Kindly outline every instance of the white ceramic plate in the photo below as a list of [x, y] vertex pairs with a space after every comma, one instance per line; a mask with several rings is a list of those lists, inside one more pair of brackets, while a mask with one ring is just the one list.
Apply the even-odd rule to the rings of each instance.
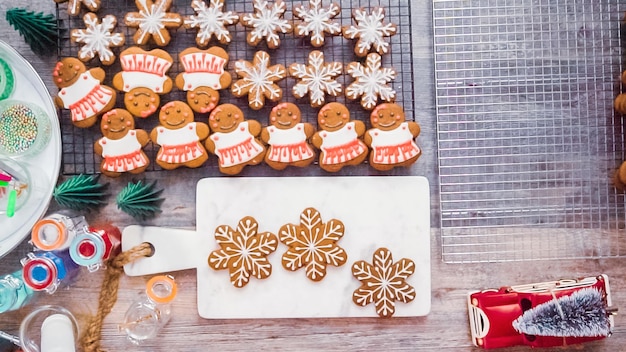
[[24, 204], [11, 219], [4, 214], [0, 214], [0, 258], [15, 248], [29, 233], [32, 227], [37, 220], [43, 216], [48, 207], [54, 187], [59, 174], [61, 157], [61, 140], [59, 122], [56, 108], [44, 83], [30, 64], [11, 46], [0, 40], [0, 57], [8, 63], [13, 70], [15, 82], [15, 89], [9, 99], [23, 100], [40, 106], [49, 116], [51, 124], [51, 136], [49, 144], [39, 154], [27, 157], [14, 158], [13, 160], [25, 168], [34, 180], [29, 197]]

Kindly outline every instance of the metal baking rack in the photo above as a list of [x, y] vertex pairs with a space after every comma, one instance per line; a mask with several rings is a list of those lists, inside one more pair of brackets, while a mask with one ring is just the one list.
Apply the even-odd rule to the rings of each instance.
[[[415, 109], [413, 95], [413, 77], [410, 11], [411, 0], [355, 1], [345, 0], [338, 2], [343, 10], [335, 19], [343, 26], [352, 24], [351, 13], [354, 8], [380, 6], [386, 9], [386, 21], [395, 23], [398, 29], [397, 34], [388, 39], [391, 44], [391, 52], [383, 56], [383, 66], [396, 68], [397, 76], [392, 83], [397, 95], [396, 101], [404, 107], [407, 117], [412, 117]], [[234, 71], [234, 62], [241, 59], [251, 61], [256, 50], [265, 50], [271, 54], [271, 64], [281, 64], [287, 66], [293, 63], [306, 63], [309, 52], [316, 49], [305, 40], [290, 34], [281, 35], [281, 44], [278, 49], [268, 50], [264, 42], [255, 47], [249, 46], [246, 42], [247, 29], [239, 23], [229, 27], [233, 41], [228, 45], [221, 45], [230, 55], [228, 69], [235, 81], [238, 77]], [[87, 129], [76, 128], [71, 123], [68, 110], [60, 110], [63, 147], [62, 175], [99, 173], [100, 159], [93, 151], [93, 144], [101, 135], [99, 124]], [[136, 30], [123, 24], [126, 12], [138, 11], [132, 0], [105, 0], [97, 14], [100, 18], [109, 14], [115, 15], [118, 23], [115, 32], [123, 32], [126, 37], [126, 44], [121, 48], [114, 48], [116, 55], [124, 49], [134, 45], [132, 36]], [[76, 56], [80, 46], [70, 41], [70, 30], [84, 28], [83, 16], [70, 17], [67, 12], [67, 3], [57, 4], [57, 16], [59, 23], [61, 42], [59, 57]], [[325, 55], [325, 60], [342, 62], [346, 65], [359, 59], [353, 54], [354, 42], [340, 36], [326, 37], [326, 43], [321, 49]], [[169, 45], [163, 48], [174, 58], [174, 63], [168, 74], [173, 80], [179, 72], [178, 53], [185, 49], [196, 45], [196, 30], [181, 28], [171, 31], [172, 39]], [[275, 104], [268, 101], [263, 109], [256, 111], [249, 109], [246, 98], [235, 98], [228, 89], [220, 91], [220, 103], [233, 103], [242, 108], [247, 119], [256, 119], [264, 126], [268, 124], [269, 111]], [[302, 113], [302, 121], [317, 125], [317, 109], [311, 108], [307, 97], [296, 99], [290, 91], [296, 80], [288, 77], [278, 84], [283, 90], [283, 101], [298, 103]], [[312, 165], [302, 170], [288, 170], [276, 172], [265, 165], [257, 165], [244, 169], [243, 176], [287, 175], [291, 174], [302, 175], [320, 173], [318, 165]], [[341, 96], [336, 98], [327, 97], [327, 102], [334, 101], [346, 103], [351, 112], [351, 118], [364, 121], [369, 127], [369, 112], [363, 109], [358, 101], [350, 102]], [[225, 11], [234, 11], [239, 14], [253, 12], [252, 2], [245, 0], [226, 0]], [[170, 11], [186, 16], [195, 14], [191, 6], [191, 0], [175, 0]], [[215, 156], [211, 156], [208, 162], [202, 166], [203, 177], [220, 176]], [[157, 124], [157, 116], [153, 115], [145, 119], [136, 119], [136, 126], [150, 132]], [[366, 164], [344, 170], [337, 174], [364, 175], [371, 174], [372, 170]], [[104, 84], [112, 86], [112, 78], [120, 69], [119, 59], [112, 66], [103, 66], [106, 72]], [[172, 100], [185, 100], [185, 93], [174, 88], [171, 93], [161, 96], [161, 105]], [[293, 20], [292, 7], [300, 2], [306, 5], [309, 1], [287, 2], [285, 19]], [[158, 148], [150, 143], [145, 150], [152, 162]], [[345, 88], [353, 79], [345, 73], [338, 79]], [[153, 161], [146, 173], [163, 171]], [[88, 68], [99, 66], [98, 58], [86, 63]], [[207, 122], [207, 115], [196, 114], [196, 121]], [[116, 107], [123, 107], [122, 93], [118, 94]], [[157, 46], [141, 46], [148, 51]], [[331, 0], [322, 2], [325, 7]], [[214, 41], [210, 45], [219, 45]], [[177, 173], [173, 170], [164, 172]]]
[[478, 262], [581, 258], [620, 257], [625, 256], [624, 232], [625, 222], [624, 195], [616, 191], [611, 182], [614, 171], [625, 158], [623, 118], [614, 113], [613, 100], [620, 90], [619, 77], [623, 69], [620, 29], [626, 8], [623, 0], [433, 0], [433, 13], [437, 122], [438, 134], [442, 257], [445, 262]]

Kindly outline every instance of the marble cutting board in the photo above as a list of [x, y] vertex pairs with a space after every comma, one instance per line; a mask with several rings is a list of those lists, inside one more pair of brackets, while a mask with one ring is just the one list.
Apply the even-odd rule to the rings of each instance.
[[[208, 178], [198, 181], [196, 196], [197, 226], [196, 231], [156, 227], [129, 226], [123, 230], [122, 245], [124, 250], [145, 241], [152, 243], [155, 248], [155, 255], [127, 265], [124, 270], [129, 276], [146, 275], [193, 268], [197, 269], [198, 310], [201, 317], [209, 319], [266, 318], [363, 317], [377, 317], [373, 303], [362, 308], [352, 302], [352, 293], [361, 283], [352, 276], [351, 265], [358, 260], [372, 261], [372, 254], [377, 248], [385, 247], [391, 250], [395, 261], [407, 257], [416, 263], [415, 273], [406, 280], [416, 289], [416, 298], [408, 304], [397, 302], [395, 316], [422, 316], [429, 313], [431, 298], [430, 235], [430, 210], [429, 187], [427, 178], [415, 176], [375, 176], [369, 177]], [[342, 221], [345, 226], [344, 236], [336, 243], [348, 253], [347, 263], [340, 267], [327, 266], [327, 276], [321, 282], [314, 282], [305, 277], [304, 268], [294, 272], [285, 270], [281, 264], [281, 258], [287, 247], [280, 242], [276, 251], [268, 256], [272, 266], [272, 275], [264, 280], [252, 279], [244, 288], [236, 288], [230, 283], [228, 270], [215, 271], [207, 265], [208, 255], [218, 247], [213, 237], [217, 225], [228, 225], [235, 229], [238, 221], [247, 215], [257, 219], [260, 232], [267, 231], [277, 234], [280, 227], [287, 223], [298, 224], [301, 211], [308, 207], [314, 207], [319, 211], [324, 222], [334, 218]]]

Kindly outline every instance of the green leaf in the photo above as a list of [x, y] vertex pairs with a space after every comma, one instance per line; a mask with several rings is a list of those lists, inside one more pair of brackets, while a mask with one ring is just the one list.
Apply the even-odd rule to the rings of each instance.
[[53, 191], [53, 197], [60, 206], [74, 210], [89, 210], [100, 206], [106, 203], [104, 199], [109, 195], [104, 192], [108, 185], [98, 183], [100, 175], [89, 175], [81, 174], [72, 177], [59, 184]]
[[47, 55], [57, 50], [58, 42], [58, 30], [56, 18], [51, 14], [46, 15], [42, 12], [36, 13], [33, 11], [29, 11], [23, 8], [13, 8], [6, 11], [6, 19], [20, 34], [35, 53], [39, 55]]
[[143, 220], [154, 217], [157, 213], [161, 212], [160, 206], [165, 199], [159, 197], [163, 190], [164, 189], [156, 189], [156, 181], [146, 184], [141, 181], [131, 182], [118, 194], [116, 200], [118, 209], [119, 209], [137, 219]]

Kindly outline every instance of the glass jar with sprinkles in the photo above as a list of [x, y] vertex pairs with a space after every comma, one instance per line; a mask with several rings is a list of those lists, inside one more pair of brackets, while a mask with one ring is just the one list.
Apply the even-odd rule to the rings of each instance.
[[17, 100], [9, 99], [0, 101], [0, 155], [15, 157], [24, 156], [34, 156], [41, 152], [46, 146], [50, 140], [51, 134], [51, 125], [49, 117], [44, 110], [35, 104]]

